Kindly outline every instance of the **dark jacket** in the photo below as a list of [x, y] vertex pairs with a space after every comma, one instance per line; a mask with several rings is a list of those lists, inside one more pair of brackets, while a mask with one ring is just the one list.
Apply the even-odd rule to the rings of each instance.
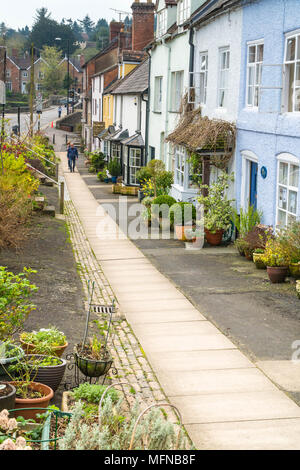
[[67, 154], [68, 159], [75, 160], [77, 157], [78, 159], [78, 152], [77, 148], [73, 147], [74, 148], [70, 147], [69, 148]]

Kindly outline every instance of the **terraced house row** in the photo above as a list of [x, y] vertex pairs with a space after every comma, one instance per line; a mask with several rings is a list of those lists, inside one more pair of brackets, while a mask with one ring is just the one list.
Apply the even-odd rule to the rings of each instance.
[[90, 149], [101, 149], [109, 159], [117, 157], [122, 165], [123, 185], [137, 185], [136, 171], [154, 158], [163, 160], [167, 169], [174, 172], [172, 195], [178, 200], [192, 200], [198, 192], [197, 180], [209, 184], [215, 180], [221, 171], [233, 172], [236, 178], [230, 191], [239, 208], [246, 208], [250, 204], [263, 212], [263, 223], [270, 225], [284, 225], [300, 216], [300, 8], [298, 0], [158, 0], [155, 4], [150, 1], [132, 3], [133, 18], [132, 29], [125, 30], [123, 23], [110, 23], [110, 45], [84, 65], [84, 94], [85, 100], [83, 134]]

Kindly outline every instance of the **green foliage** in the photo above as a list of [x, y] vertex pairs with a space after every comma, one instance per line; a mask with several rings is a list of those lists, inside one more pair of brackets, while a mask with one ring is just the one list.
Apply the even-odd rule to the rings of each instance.
[[104, 167], [103, 170], [99, 171], [97, 175], [97, 177], [100, 182], [104, 182], [106, 180], [107, 176], [107, 167]]
[[[113, 403], [110, 397], [104, 403], [101, 413], [101, 428], [98, 424], [89, 424], [84, 419], [84, 412], [83, 405], [79, 402], [72, 411], [72, 417], [64, 436], [59, 445], [61, 450], [128, 450], [129, 448], [134, 429], [137, 419], [141, 412], [138, 400], [135, 404], [132, 409], [125, 413], [123, 400], [119, 400], [118, 403]], [[140, 422], [137, 427], [133, 446], [133, 450], [184, 450], [189, 448], [188, 443], [182, 431], [179, 432], [179, 428], [165, 418], [160, 409], [151, 409]]]
[[157, 191], [157, 196], [161, 195], [168, 194], [174, 181], [173, 173], [170, 171], [163, 170], [157, 177], [156, 181]]
[[[99, 405], [101, 398], [103, 394], [107, 388], [107, 386], [101, 385], [93, 385], [87, 382], [82, 384], [77, 388], [72, 391], [71, 394], [75, 401], [84, 400], [91, 404], [97, 404]], [[107, 392], [106, 396], [110, 398], [114, 404], [119, 400], [119, 394], [113, 387]]]
[[146, 182], [146, 181], [151, 179], [151, 173], [148, 167], [142, 167], [141, 169], [136, 172], [136, 178], [140, 185], [141, 184], [142, 184]]
[[91, 165], [90, 163], [90, 168], [91, 172], [96, 173], [104, 169], [105, 165], [106, 165], [105, 156], [102, 152], [94, 152], [88, 154], [88, 158], [90, 159]]
[[52, 326], [47, 329], [40, 329], [39, 331], [27, 332], [23, 332], [20, 336], [21, 340], [28, 344], [33, 344], [35, 347], [35, 352], [38, 354], [50, 354], [54, 352], [56, 347], [62, 346], [66, 344], [66, 337], [64, 333], [59, 331], [57, 328]]
[[152, 205], [160, 205], [165, 204], [171, 207], [178, 202], [172, 197], [168, 195], [162, 195], [157, 197], [153, 200]]
[[196, 221], [196, 215], [197, 215], [195, 206], [191, 203], [185, 202], [177, 202], [176, 204], [171, 207], [170, 212], [171, 223], [173, 223], [176, 225], [184, 225], [188, 223], [193, 222], [192, 223]]
[[121, 172], [121, 166], [118, 159], [116, 158], [112, 159], [111, 159], [108, 164], [108, 170], [110, 174], [112, 177], [116, 177], [120, 176]]
[[279, 239], [275, 238], [276, 239], [271, 239], [267, 242], [265, 251], [262, 257], [262, 261], [264, 262], [267, 267], [284, 267], [289, 266], [291, 260], [290, 259], [289, 251], [287, 250], [285, 245], [281, 243]]
[[22, 329], [25, 321], [29, 314], [36, 308], [34, 304], [30, 303], [29, 298], [39, 289], [29, 281], [28, 276], [29, 275], [37, 272], [30, 269], [24, 268], [23, 272], [16, 275], [10, 272], [4, 267], [0, 267], [0, 340], [6, 340]]
[[250, 205], [246, 211], [241, 208], [239, 215], [237, 209], [233, 209], [232, 215], [231, 219], [238, 231], [241, 237], [243, 237], [253, 229], [256, 225], [260, 224], [262, 216], [262, 211], [257, 211], [254, 207]]
[[59, 65], [62, 59], [62, 55], [60, 50], [56, 47], [44, 46], [43, 49], [42, 56], [46, 63], [43, 63], [42, 70], [44, 74], [43, 87], [47, 92], [51, 93], [55, 93], [59, 90], [63, 88], [64, 73], [62, 69]]
[[280, 230], [278, 234], [278, 238], [285, 251], [287, 252], [292, 263], [296, 263], [300, 262], [300, 221], [296, 221]]
[[214, 233], [219, 230], [227, 230], [231, 227], [232, 207], [233, 200], [229, 200], [226, 195], [226, 193], [229, 188], [229, 183], [234, 181], [234, 176], [223, 173], [213, 185], [201, 185], [201, 189], [202, 195], [198, 198], [198, 202], [203, 205], [204, 211], [204, 224], [206, 229], [212, 233]]

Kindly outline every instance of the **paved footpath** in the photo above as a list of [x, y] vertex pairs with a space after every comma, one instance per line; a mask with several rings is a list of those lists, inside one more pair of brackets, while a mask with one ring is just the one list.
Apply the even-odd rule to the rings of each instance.
[[139, 341], [162, 388], [170, 401], [180, 409], [185, 426], [197, 449], [300, 449], [300, 408], [271, 382], [236, 346], [205, 318], [179, 290], [159, 272], [134, 244], [127, 238], [94, 197], [78, 172], [72, 174], [68, 173], [66, 157], [62, 154], [62, 167], [69, 195], [101, 271], [108, 281], [122, 311]]

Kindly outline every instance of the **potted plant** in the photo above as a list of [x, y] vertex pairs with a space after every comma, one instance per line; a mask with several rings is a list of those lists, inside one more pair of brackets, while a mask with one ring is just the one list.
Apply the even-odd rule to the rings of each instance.
[[168, 195], [162, 195], [155, 198], [152, 203], [151, 208], [151, 212], [152, 218], [158, 219], [161, 229], [167, 229], [171, 227], [170, 212], [170, 208], [178, 202], [172, 197]]
[[10, 366], [7, 372], [11, 379], [10, 383], [16, 390], [15, 410], [19, 410], [17, 414], [25, 419], [36, 419], [38, 412], [35, 408], [47, 408], [51, 399], [53, 398], [54, 394], [53, 390], [46, 385], [36, 382], [35, 381], [35, 369], [31, 362], [24, 360], [13, 366]]
[[289, 269], [291, 276], [297, 279], [300, 278], [300, 221], [295, 221], [279, 231], [278, 236], [280, 242], [284, 248], [288, 253], [290, 258], [290, 262]]
[[253, 261], [256, 266], [257, 269], [266, 269], [266, 266], [263, 260], [264, 251], [265, 250], [257, 248], [259, 249], [255, 249], [255, 250], [253, 254]]
[[223, 173], [217, 180], [215, 183], [210, 186], [206, 185], [201, 185], [201, 189], [202, 195], [198, 198], [198, 202], [204, 207], [204, 223], [206, 239], [209, 244], [213, 246], [217, 246], [221, 244], [224, 232], [230, 228], [232, 215], [232, 200], [227, 199], [226, 193], [229, 188], [229, 182], [233, 180], [233, 176]]
[[0, 382], [0, 412], [5, 409], [9, 410], [13, 410], [15, 407], [16, 390], [14, 386], [8, 383], [4, 382]]
[[110, 354], [105, 346], [98, 340], [96, 336], [94, 336], [93, 339], [89, 339], [89, 341], [85, 344], [77, 344], [75, 347], [75, 352], [74, 352], [76, 364], [80, 371], [87, 377], [93, 378], [97, 378], [106, 374], [110, 369], [112, 365], [113, 360]]
[[297, 279], [299, 279], [300, 277], [300, 260], [297, 261], [297, 259], [293, 259], [290, 264], [289, 267], [289, 269], [291, 276]]
[[288, 269], [290, 261], [289, 256], [280, 241], [281, 240], [275, 239], [271, 239], [267, 242], [265, 252], [262, 257], [262, 260], [267, 267], [267, 270], [269, 278], [272, 283], [280, 283], [284, 282], [288, 274]]
[[195, 206], [191, 203], [185, 202], [178, 202], [170, 208], [170, 221], [174, 226], [177, 239], [183, 241], [188, 241], [189, 235], [195, 224], [196, 218], [196, 210]]
[[138, 198], [140, 203], [144, 198], [145, 196], [143, 189], [143, 186], [146, 182], [147, 181], [151, 179], [151, 174], [148, 168], [146, 167], [142, 167], [141, 169], [136, 172], [136, 179], [140, 187], [138, 193]]
[[24, 355], [24, 351], [19, 347], [11, 343], [4, 342], [0, 343], [0, 380], [4, 381], [9, 378], [6, 371], [9, 366], [17, 364], [21, 359]]
[[121, 166], [118, 159], [117, 158], [113, 158], [113, 159], [109, 161], [108, 166], [108, 170], [112, 178], [112, 183], [115, 184], [117, 183], [117, 178], [120, 176], [121, 172]]
[[108, 181], [107, 172], [107, 167], [103, 167], [105, 168], [100, 171], [99, 171], [97, 175], [97, 179], [101, 182], [106, 182], [107, 179]]
[[249, 244], [243, 239], [245, 238], [239, 238], [235, 240], [234, 244], [238, 251], [241, 256], [245, 257], [245, 251], [249, 248]]
[[153, 200], [153, 197], [150, 197], [148, 196], [143, 199], [142, 204], [145, 208], [143, 212], [141, 213], [141, 217], [143, 218], [147, 226], [150, 226], [151, 224], [151, 219], [152, 215], [151, 212], [151, 208]]
[[24, 323], [29, 314], [37, 307], [29, 301], [29, 298], [39, 289], [29, 281], [28, 275], [37, 272], [32, 270], [24, 268], [22, 273], [15, 275], [7, 270], [6, 268], [0, 266], [0, 316], [1, 320], [0, 325], [0, 341], [7, 341], [16, 333], [23, 329]]
[[20, 340], [22, 347], [27, 354], [52, 354], [61, 357], [68, 345], [65, 334], [61, 332], [55, 327], [51, 327], [47, 329], [41, 329], [38, 331], [34, 331], [29, 333], [25, 332], [20, 335]]
[[27, 355], [24, 360], [32, 366], [31, 379], [48, 386], [55, 392], [58, 388], [63, 378], [67, 364], [65, 360], [60, 358], [56, 356], [44, 355]]

